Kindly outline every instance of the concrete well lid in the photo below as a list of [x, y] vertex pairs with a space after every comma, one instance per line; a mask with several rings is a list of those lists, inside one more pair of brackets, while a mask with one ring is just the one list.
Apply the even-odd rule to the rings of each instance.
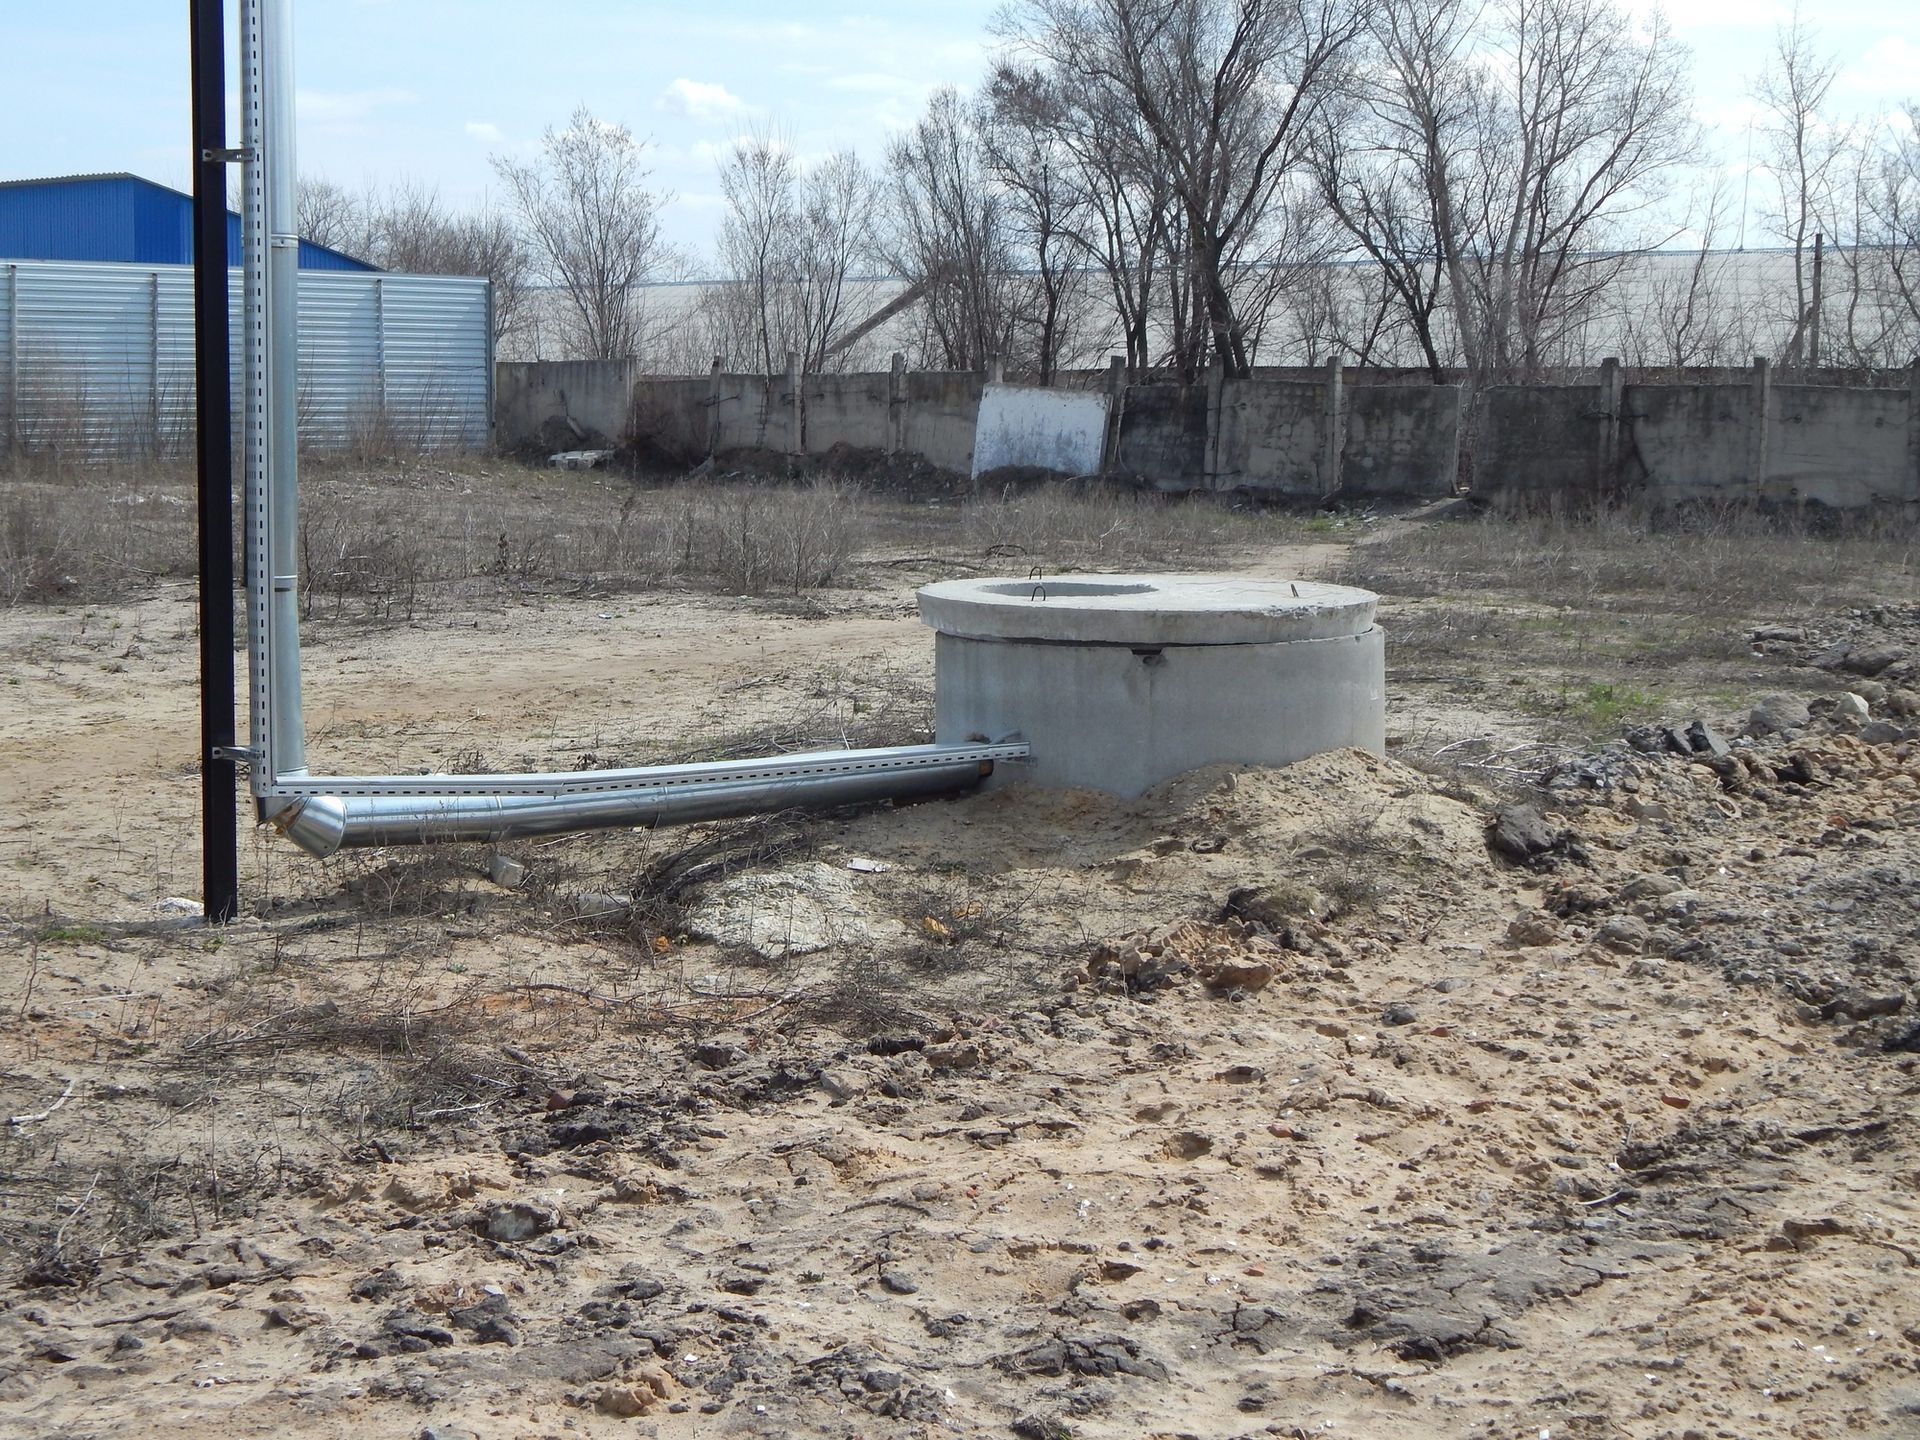
[[1363, 589], [1314, 582], [1261, 579], [1215, 574], [1109, 574], [1026, 578], [1004, 577], [942, 582], [922, 587], [917, 594], [921, 619], [936, 631], [960, 637], [1074, 644], [1142, 646], [1252, 644], [1351, 637], [1370, 629], [1378, 596]]

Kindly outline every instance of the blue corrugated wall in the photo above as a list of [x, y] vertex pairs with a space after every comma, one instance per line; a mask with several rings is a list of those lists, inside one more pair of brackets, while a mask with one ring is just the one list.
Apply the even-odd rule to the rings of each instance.
[[[192, 260], [191, 197], [137, 177], [106, 176], [52, 181], [0, 184], [0, 258], [150, 264], [189, 264]], [[354, 258], [302, 240], [298, 265], [303, 269], [365, 271], [377, 268]], [[240, 217], [228, 212], [229, 253], [237, 264], [240, 244]]]

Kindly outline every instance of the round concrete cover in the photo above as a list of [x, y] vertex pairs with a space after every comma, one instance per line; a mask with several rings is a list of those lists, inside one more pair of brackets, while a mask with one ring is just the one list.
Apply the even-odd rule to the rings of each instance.
[[1030, 578], [989, 578], [935, 583], [918, 590], [920, 618], [938, 632], [967, 638], [1097, 645], [1143, 646], [1257, 644], [1349, 637], [1365, 633], [1372, 625], [1377, 596], [1361, 589], [1313, 582], [1257, 579], [1226, 575], [1119, 574]]

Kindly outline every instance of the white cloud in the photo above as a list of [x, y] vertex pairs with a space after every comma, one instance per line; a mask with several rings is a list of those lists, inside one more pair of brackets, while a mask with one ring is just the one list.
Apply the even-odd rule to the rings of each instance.
[[379, 110], [418, 103], [418, 95], [406, 89], [386, 88], [356, 91], [298, 90], [296, 96], [296, 116], [302, 124], [352, 126], [368, 121]]
[[1856, 61], [1841, 72], [1836, 88], [1878, 97], [1904, 96], [1912, 90], [1920, 73], [1920, 45], [1902, 35], [1888, 34], [1879, 39]]
[[720, 84], [702, 82], [683, 77], [674, 79], [663, 91], [656, 101], [657, 108], [686, 116], [697, 121], [723, 120], [744, 108], [743, 102]]
[[472, 138], [490, 144], [500, 143], [504, 138], [503, 133], [497, 125], [491, 122], [470, 122], [464, 125], [465, 133]]

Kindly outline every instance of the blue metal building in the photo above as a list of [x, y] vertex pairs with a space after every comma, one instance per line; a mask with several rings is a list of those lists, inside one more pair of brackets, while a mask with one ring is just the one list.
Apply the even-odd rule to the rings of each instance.
[[[0, 182], [0, 259], [112, 262], [158, 265], [189, 265], [193, 259], [191, 196], [128, 173], [115, 173]], [[304, 239], [300, 241], [299, 268], [310, 270], [374, 271], [379, 267]], [[240, 254], [240, 216], [228, 212], [228, 249], [235, 264]]]

